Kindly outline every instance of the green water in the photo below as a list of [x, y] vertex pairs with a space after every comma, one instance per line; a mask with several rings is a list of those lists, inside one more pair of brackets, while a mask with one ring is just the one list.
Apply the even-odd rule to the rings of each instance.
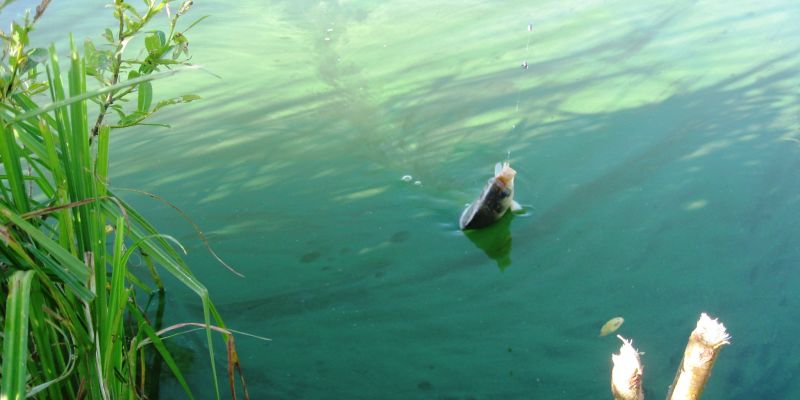
[[[609, 399], [610, 354], [620, 347], [615, 337], [596, 337], [600, 326], [614, 315], [626, 318], [619, 332], [641, 349], [649, 398], [661, 398], [671, 382], [688, 335], [701, 311], [722, 319], [734, 340], [720, 355], [704, 399], [799, 398], [800, 321], [797, 317], [800, 252], [800, 51], [800, 7], [796, 1], [749, 2], [519, 1], [215, 1], [197, 1], [193, 14], [212, 16], [188, 34], [195, 61], [223, 78], [187, 73], [156, 87], [164, 97], [193, 92], [206, 98], [158, 117], [173, 129], [145, 128], [117, 133], [112, 146], [112, 185], [156, 192], [182, 208], [205, 230], [218, 253], [248, 277], [240, 279], [220, 267], [180, 216], [163, 204], [129, 193], [124, 196], [189, 248], [188, 261], [208, 288], [231, 328], [272, 338], [269, 344], [239, 335], [237, 343], [252, 399]], [[510, 150], [510, 162], [517, 171], [516, 197], [527, 210], [486, 232], [466, 236], [456, 228], [459, 214]], [[110, 21], [102, 1], [53, 3], [38, 39], [59, 40], [64, 29], [95, 37]], [[188, 369], [187, 377], [201, 399], [213, 396], [202, 333], [172, 340]], [[170, 281], [165, 323], [201, 320], [198, 298]], [[179, 385], [164, 371], [161, 398], [183, 398]], [[420, 185], [400, 179], [410, 174]]]

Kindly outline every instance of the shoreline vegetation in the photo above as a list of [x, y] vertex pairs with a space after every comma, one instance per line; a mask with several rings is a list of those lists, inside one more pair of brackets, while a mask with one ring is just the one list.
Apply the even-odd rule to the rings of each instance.
[[[233, 338], [211, 300], [207, 290], [181, 258], [182, 246], [172, 237], [160, 232], [138, 212], [117, 196], [107, 182], [110, 134], [136, 125], [161, 125], [148, 122], [148, 118], [163, 108], [200, 99], [192, 94], [155, 101], [152, 82], [197, 67], [190, 64], [188, 32], [204, 19], [184, 20], [192, 5], [192, 0], [112, 1], [109, 27], [102, 34], [102, 43], [84, 42], [81, 53], [71, 36], [68, 60], [59, 60], [54, 44], [47, 48], [29, 48], [29, 33], [46, 13], [50, 0], [42, 0], [36, 9], [1, 33], [3, 52], [0, 61], [0, 303], [0, 323], [3, 327], [0, 398], [11, 400], [34, 396], [40, 399], [134, 399], [158, 397], [158, 380], [163, 364], [169, 369], [190, 398], [195, 398], [180, 369], [164, 343], [165, 337], [199, 330], [205, 330], [215, 397], [221, 398], [212, 334], [221, 334], [226, 344], [228, 379], [232, 398], [249, 398]], [[204, 320], [163, 327], [164, 289], [159, 274], [165, 271], [197, 294], [203, 306]], [[129, 261], [134, 254], [146, 262], [149, 277], [131, 272]], [[136, 56], [128, 47], [144, 49]], [[0, 2], [0, 12], [10, 1]], [[241, 387], [235, 384], [238, 371]], [[157, 312], [149, 308], [157, 302]]]

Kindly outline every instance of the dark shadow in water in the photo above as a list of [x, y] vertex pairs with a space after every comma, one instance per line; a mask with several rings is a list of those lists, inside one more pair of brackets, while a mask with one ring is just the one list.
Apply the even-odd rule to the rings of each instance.
[[512, 246], [512, 238], [510, 230], [510, 226], [511, 222], [514, 218], [513, 213], [508, 212], [496, 223], [485, 228], [481, 229], [468, 230], [464, 232], [465, 236], [477, 247], [483, 251], [489, 258], [496, 262], [499, 269], [503, 271], [511, 265], [512, 261], [510, 257]]
[[[165, 293], [162, 289], [150, 295], [145, 309], [148, 309], [151, 302], [155, 299], [157, 303], [157, 307], [153, 326], [156, 331], [162, 330], [166, 302]], [[165, 364], [163, 358], [159, 355], [154, 347], [148, 345], [143, 354], [145, 358], [145, 364], [154, 377], [160, 377], [162, 372], [162, 366]], [[161, 379], [148, 379], [144, 389], [148, 399], [157, 400], [160, 398], [160, 393]]]

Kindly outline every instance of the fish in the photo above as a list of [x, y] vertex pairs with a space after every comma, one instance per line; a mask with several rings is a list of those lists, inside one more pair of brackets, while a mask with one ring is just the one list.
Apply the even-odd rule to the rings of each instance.
[[497, 163], [495, 167], [495, 175], [487, 182], [479, 197], [468, 206], [462, 213], [459, 222], [459, 226], [461, 230], [484, 228], [500, 220], [508, 210], [518, 211], [523, 208], [513, 199], [514, 193], [514, 179], [516, 174], [515, 170], [511, 168], [508, 161], [501, 163]]
[[601, 327], [599, 336], [605, 336], [610, 334], [616, 331], [624, 322], [624, 317], [614, 317], [609, 320]]

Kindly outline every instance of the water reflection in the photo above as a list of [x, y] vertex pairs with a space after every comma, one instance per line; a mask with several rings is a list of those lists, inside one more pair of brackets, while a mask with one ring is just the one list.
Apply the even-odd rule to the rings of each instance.
[[510, 225], [515, 216], [509, 212], [494, 224], [482, 229], [472, 230], [468, 230], [464, 232], [466, 237], [477, 247], [483, 251], [489, 258], [495, 261], [499, 269], [503, 271], [511, 265], [511, 260], [510, 255], [512, 247], [512, 238], [510, 230]]

